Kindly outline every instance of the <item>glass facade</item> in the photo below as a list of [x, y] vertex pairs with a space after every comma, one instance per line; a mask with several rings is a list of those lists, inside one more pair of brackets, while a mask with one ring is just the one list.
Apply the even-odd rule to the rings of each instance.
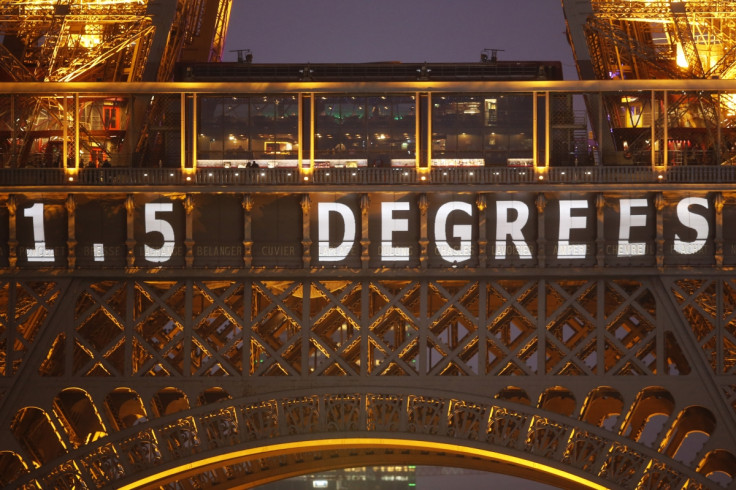
[[499, 94], [487, 93], [474, 95], [456, 94], [434, 95], [432, 101], [432, 164], [440, 166], [469, 165], [504, 166], [517, 164], [531, 165], [533, 160], [533, 94]]
[[315, 166], [373, 166], [377, 167], [407, 165], [413, 166], [415, 161], [415, 146], [416, 120], [415, 97], [411, 95], [373, 96], [357, 96], [326, 95], [315, 98]]
[[298, 97], [294, 95], [235, 95], [231, 96], [201, 96], [198, 101], [197, 126], [198, 130], [197, 145], [197, 161], [200, 166], [246, 166], [248, 162], [257, 161], [259, 165], [274, 166], [296, 166], [298, 161], [299, 131], [298, 116]]
[[409, 92], [410, 87], [386, 85], [387, 93], [358, 93], [359, 88], [347, 85], [344, 93], [295, 90], [288, 86], [265, 87], [262, 93], [244, 93], [236, 85], [221, 93], [165, 90], [127, 94], [51, 94], [19, 93], [0, 96], [0, 160], [3, 168], [46, 168], [157, 167], [166, 169], [235, 168], [257, 165], [262, 168], [353, 168], [443, 168], [466, 166], [504, 167], [647, 166], [733, 166], [736, 159], [736, 131], [732, 122], [736, 97], [731, 90], [646, 90], [636, 89], [599, 91], [571, 90], [507, 90], [462, 92], [463, 84], [453, 90]]

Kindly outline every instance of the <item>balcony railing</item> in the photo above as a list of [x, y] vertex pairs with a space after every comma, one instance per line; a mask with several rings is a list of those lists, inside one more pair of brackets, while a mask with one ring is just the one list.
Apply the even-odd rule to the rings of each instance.
[[191, 170], [172, 169], [126, 168], [87, 169], [71, 172], [60, 169], [0, 169], [0, 186], [8, 187], [84, 186], [236, 186], [353, 185], [407, 185], [411, 184], [458, 185], [502, 185], [599, 184], [696, 183], [736, 183], [736, 166], [690, 166], [682, 167], [555, 167], [544, 170], [531, 167], [496, 167], [435, 168], [425, 171], [414, 168], [389, 168], [317, 169], [308, 173], [292, 168], [261, 169], [257, 168], [234, 169], [214, 168]]

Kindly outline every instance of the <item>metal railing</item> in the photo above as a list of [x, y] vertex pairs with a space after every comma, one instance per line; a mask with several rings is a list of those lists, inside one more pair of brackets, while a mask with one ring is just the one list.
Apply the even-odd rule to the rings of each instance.
[[632, 167], [552, 167], [548, 169], [536, 169], [532, 167], [469, 167], [420, 169], [414, 168], [387, 168], [315, 169], [311, 172], [301, 172], [296, 168], [250, 169], [207, 168], [194, 170], [137, 168], [82, 169], [75, 172], [53, 169], [22, 168], [18, 169], [0, 169], [0, 186], [8, 187], [19, 186], [165, 186], [200, 185], [235, 186], [314, 185], [397, 185], [418, 184], [452, 185], [533, 184], [538, 185], [561, 184], [641, 184], [661, 182], [678, 183], [736, 183], [736, 166]]

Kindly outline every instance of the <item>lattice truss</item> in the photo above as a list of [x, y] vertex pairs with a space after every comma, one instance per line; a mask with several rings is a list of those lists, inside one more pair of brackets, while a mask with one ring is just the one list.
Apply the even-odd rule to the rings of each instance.
[[[655, 1], [591, 0], [592, 14], [583, 26], [595, 76], [599, 79], [668, 79], [709, 78], [736, 79], [736, 4], [725, 0]], [[705, 148], [715, 145], [719, 138], [717, 127], [732, 127], [736, 110], [733, 97], [706, 93], [674, 96], [668, 103], [666, 112], [662, 110], [663, 101], [659, 99], [653, 115], [651, 105], [636, 96], [606, 99], [608, 113], [616, 128], [645, 127], [645, 121], [632, 121], [632, 117], [647, 119], [656, 128], [655, 141], [662, 140], [664, 125], [674, 128], [701, 128], [705, 130], [704, 137], [692, 132], [690, 137]], [[640, 141], [627, 142], [636, 150], [648, 145], [651, 135], [639, 136]]]
[[585, 24], [589, 47], [598, 77], [602, 79], [617, 78], [718, 78], [731, 79], [736, 77], [736, 5], [732, 2], [724, 0], [687, 0], [680, 2], [665, 0], [656, 1], [591, 0], [593, 15]]
[[[620, 279], [534, 279], [480, 280], [126, 280], [33, 282], [7, 281], [0, 283], [0, 376], [4, 425], [0, 453], [0, 484], [34, 488], [52, 488], [64, 482], [93, 488], [132, 478], [185, 457], [287, 437], [334, 433], [419, 434], [485, 443], [568, 470], [580, 471], [615, 488], [708, 488], [736, 484], [736, 446], [733, 435], [736, 418], [736, 281], [717, 279], [638, 280]], [[256, 481], [276, 464], [265, 457], [259, 461], [241, 462], [187, 476], [173, 488], [205, 488], [233, 478]], [[24, 387], [49, 381], [56, 393]], [[305, 455], [284, 456], [295, 465]]]
[[14, 81], [84, 81], [98, 78], [108, 81], [131, 81], [140, 80], [154, 31], [152, 19], [146, 13], [147, 1], [113, 1], [99, 2], [65, 1], [42, 1], [2, 2], [0, 6], [0, 33], [7, 37], [0, 47], [0, 65]]
[[[180, 61], [200, 62], [221, 61], [232, 0], [179, 0], [172, 2], [157, 0], [109, 0], [99, 1], [77, 0], [1, 0], [0, 9], [0, 81], [23, 82], [113, 82], [168, 81], [172, 80], [175, 64]], [[16, 127], [1, 128], [12, 133], [15, 140], [10, 142], [12, 151], [3, 153], [18, 153], [17, 162], [3, 161], [4, 166], [18, 165], [26, 160], [29, 146], [35, 141], [45, 146], [52, 140], [61, 141], [61, 126], [74, 124], [68, 115], [74, 113], [54, 97], [33, 97], [12, 99], [1, 97], [0, 102], [0, 120], [16, 121]], [[110, 145], [119, 144], [121, 136], [107, 124], [93, 138], [86, 122], [79, 127], [83, 134], [79, 144], [85, 149], [99, 148], [104, 152]], [[154, 115], [162, 110], [139, 105], [140, 117], [153, 111]], [[131, 122], [130, 127], [144, 126], [143, 119]], [[74, 143], [71, 134], [66, 134], [69, 147]], [[134, 134], [131, 144], [138, 144], [138, 135]], [[126, 113], [121, 127], [128, 127]]]

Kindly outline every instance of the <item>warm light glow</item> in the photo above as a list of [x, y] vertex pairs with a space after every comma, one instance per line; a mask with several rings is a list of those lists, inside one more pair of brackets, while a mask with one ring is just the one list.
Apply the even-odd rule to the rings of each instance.
[[358, 448], [394, 448], [404, 450], [419, 449], [450, 453], [504, 463], [531, 471], [549, 475], [558, 480], [565, 480], [594, 489], [605, 490], [605, 487], [573, 474], [545, 465], [517, 457], [493, 451], [438, 442], [360, 437], [354, 438], [315, 440], [270, 445], [247, 449], [219, 455], [186, 464], [149, 476], [120, 488], [120, 490], [131, 490], [151, 485], [157, 485], [169, 478], [195, 471], [203, 471], [209, 467], [221, 466], [256, 457], [268, 457], [270, 453], [278, 454], [304, 452], [319, 450]]
[[677, 43], [676, 48], [676, 62], [679, 67], [684, 68], [688, 68], [689, 65], [687, 60], [681, 43]]

